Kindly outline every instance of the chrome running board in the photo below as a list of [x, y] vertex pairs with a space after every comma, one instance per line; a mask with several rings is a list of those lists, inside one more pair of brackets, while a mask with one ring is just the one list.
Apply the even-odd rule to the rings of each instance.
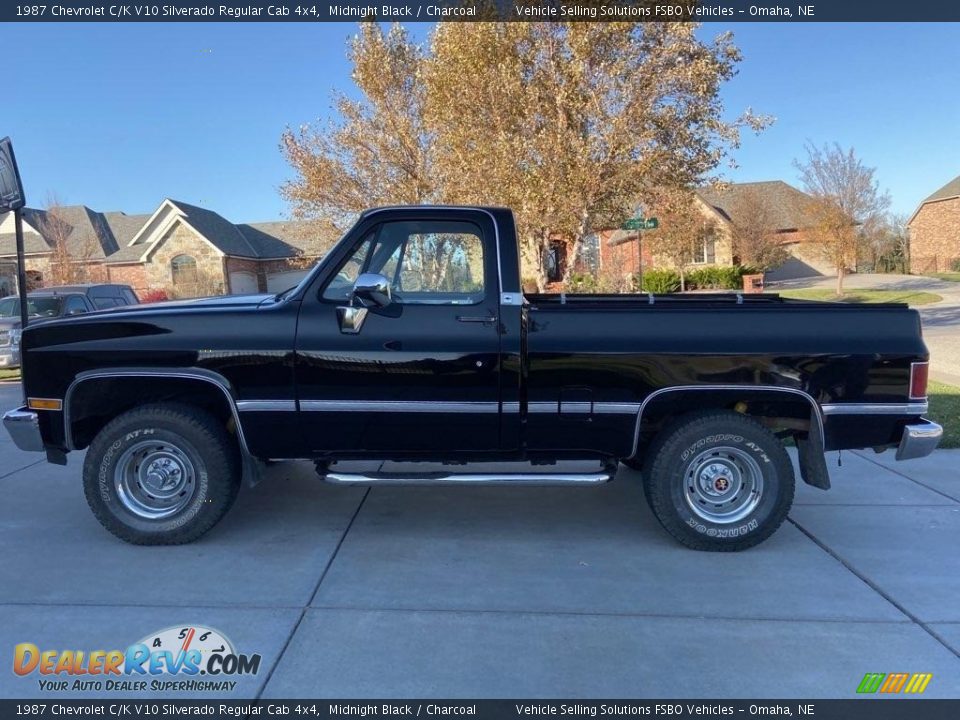
[[595, 485], [605, 483], [611, 480], [613, 473], [604, 471], [588, 473], [424, 473], [420, 474], [408, 473], [376, 473], [364, 474], [332, 471], [321, 475], [326, 482], [339, 485], [418, 485], [422, 486], [449, 485], [513, 485], [536, 486], [579, 485]]

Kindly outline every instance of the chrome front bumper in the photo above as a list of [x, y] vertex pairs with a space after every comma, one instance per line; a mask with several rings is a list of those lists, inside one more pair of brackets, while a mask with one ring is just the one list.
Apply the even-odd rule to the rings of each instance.
[[896, 454], [896, 460], [906, 460], [924, 457], [932, 453], [938, 445], [943, 435], [943, 428], [938, 424], [922, 418], [919, 423], [910, 424], [905, 427]]
[[45, 449], [39, 428], [37, 413], [23, 407], [5, 412], [3, 419], [3, 424], [16, 446], [21, 450], [39, 452]]

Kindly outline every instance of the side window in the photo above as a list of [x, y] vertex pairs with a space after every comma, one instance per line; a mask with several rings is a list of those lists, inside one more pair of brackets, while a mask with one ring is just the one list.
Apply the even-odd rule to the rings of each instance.
[[87, 307], [82, 297], [78, 296], [70, 296], [66, 301], [64, 309], [64, 315], [73, 315], [87, 312]]
[[333, 278], [324, 289], [322, 296], [325, 300], [343, 301], [349, 299], [354, 283], [364, 267], [366, 258], [369, 253], [375, 234], [369, 233], [354, 252], [341, 266]]
[[94, 305], [98, 309], [104, 309], [116, 306], [122, 304], [119, 299], [110, 297], [93, 297], [91, 299]]
[[[349, 286], [344, 294], [340, 278], [347, 275], [351, 265], [363, 272], [381, 274], [390, 281], [395, 302], [406, 304], [476, 304], [484, 299], [484, 247], [480, 229], [471, 223], [454, 221], [398, 221], [381, 224], [343, 267], [324, 293], [324, 298], [342, 300], [350, 296]], [[356, 279], [357, 273], [350, 277], [350, 287]]]

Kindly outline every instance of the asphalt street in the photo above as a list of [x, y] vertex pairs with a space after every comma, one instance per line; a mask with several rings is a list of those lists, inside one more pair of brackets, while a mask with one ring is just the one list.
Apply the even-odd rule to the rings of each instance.
[[[71, 455], [68, 467], [48, 466], [39, 456], [21, 452], [0, 432], [0, 651], [8, 656], [0, 680], [0, 697], [100, 697], [107, 693], [41, 691], [37, 673], [22, 677], [9, 670], [15, 644], [29, 642], [43, 649], [118, 650], [169, 626], [203, 625], [223, 632], [239, 652], [261, 654], [260, 671], [239, 678], [229, 697], [591, 698], [596, 697], [852, 698], [865, 672], [933, 672], [925, 697], [960, 697], [960, 451], [940, 451], [923, 460], [895, 464], [890, 454], [844, 453], [842, 468], [831, 453], [834, 488], [826, 493], [800, 484], [790, 520], [766, 544], [739, 554], [696, 553], [676, 545], [659, 527], [644, 503], [637, 475], [623, 467], [614, 482], [598, 488], [349, 488], [322, 484], [309, 464], [278, 464], [260, 486], [244, 489], [230, 515], [195, 545], [139, 548], [119, 542], [100, 527], [86, 506], [80, 480], [81, 456]], [[18, 404], [19, 385], [0, 385], [0, 408]], [[109, 695], [158, 698], [154, 692], [121, 691]]]

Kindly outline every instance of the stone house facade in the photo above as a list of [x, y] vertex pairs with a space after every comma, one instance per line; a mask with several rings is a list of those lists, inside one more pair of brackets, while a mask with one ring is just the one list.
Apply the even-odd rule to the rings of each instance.
[[909, 237], [910, 269], [912, 273], [921, 274], [956, 271], [960, 270], [960, 175], [921, 202], [919, 206], [908, 221]]
[[[721, 189], [701, 188], [694, 192], [694, 202], [714, 231], [705, 238], [701, 254], [694, 261], [692, 267], [712, 265], [731, 266], [740, 263], [733, 251], [732, 232], [739, 211], [749, 204], [763, 206], [764, 220], [788, 252], [790, 258], [781, 267], [768, 272], [767, 277], [772, 280], [832, 274], [834, 270], [813, 239], [814, 216], [812, 209], [813, 198], [783, 181], [728, 184]], [[636, 274], [640, 261], [637, 250], [637, 233], [633, 231], [608, 230], [597, 234], [584, 254], [593, 270], [599, 273], [613, 271], [626, 274]], [[645, 232], [640, 232], [643, 269], [668, 265], [665, 260], [656, 256], [643, 241]]]
[[[166, 198], [151, 215], [130, 215], [120, 212], [99, 213], [83, 206], [62, 207], [52, 211], [24, 209], [25, 268], [30, 289], [55, 283], [59, 274], [54, 266], [66, 256], [79, 268], [84, 282], [112, 282], [130, 285], [140, 294], [159, 289], [174, 297], [273, 292], [292, 286], [302, 278], [311, 262], [328, 250], [335, 239], [318, 231], [314, 223], [293, 221], [247, 224], [234, 224], [212, 210]], [[0, 296], [16, 291], [15, 242], [12, 213], [0, 216]], [[59, 244], [67, 246], [65, 251], [54, 252]]]

